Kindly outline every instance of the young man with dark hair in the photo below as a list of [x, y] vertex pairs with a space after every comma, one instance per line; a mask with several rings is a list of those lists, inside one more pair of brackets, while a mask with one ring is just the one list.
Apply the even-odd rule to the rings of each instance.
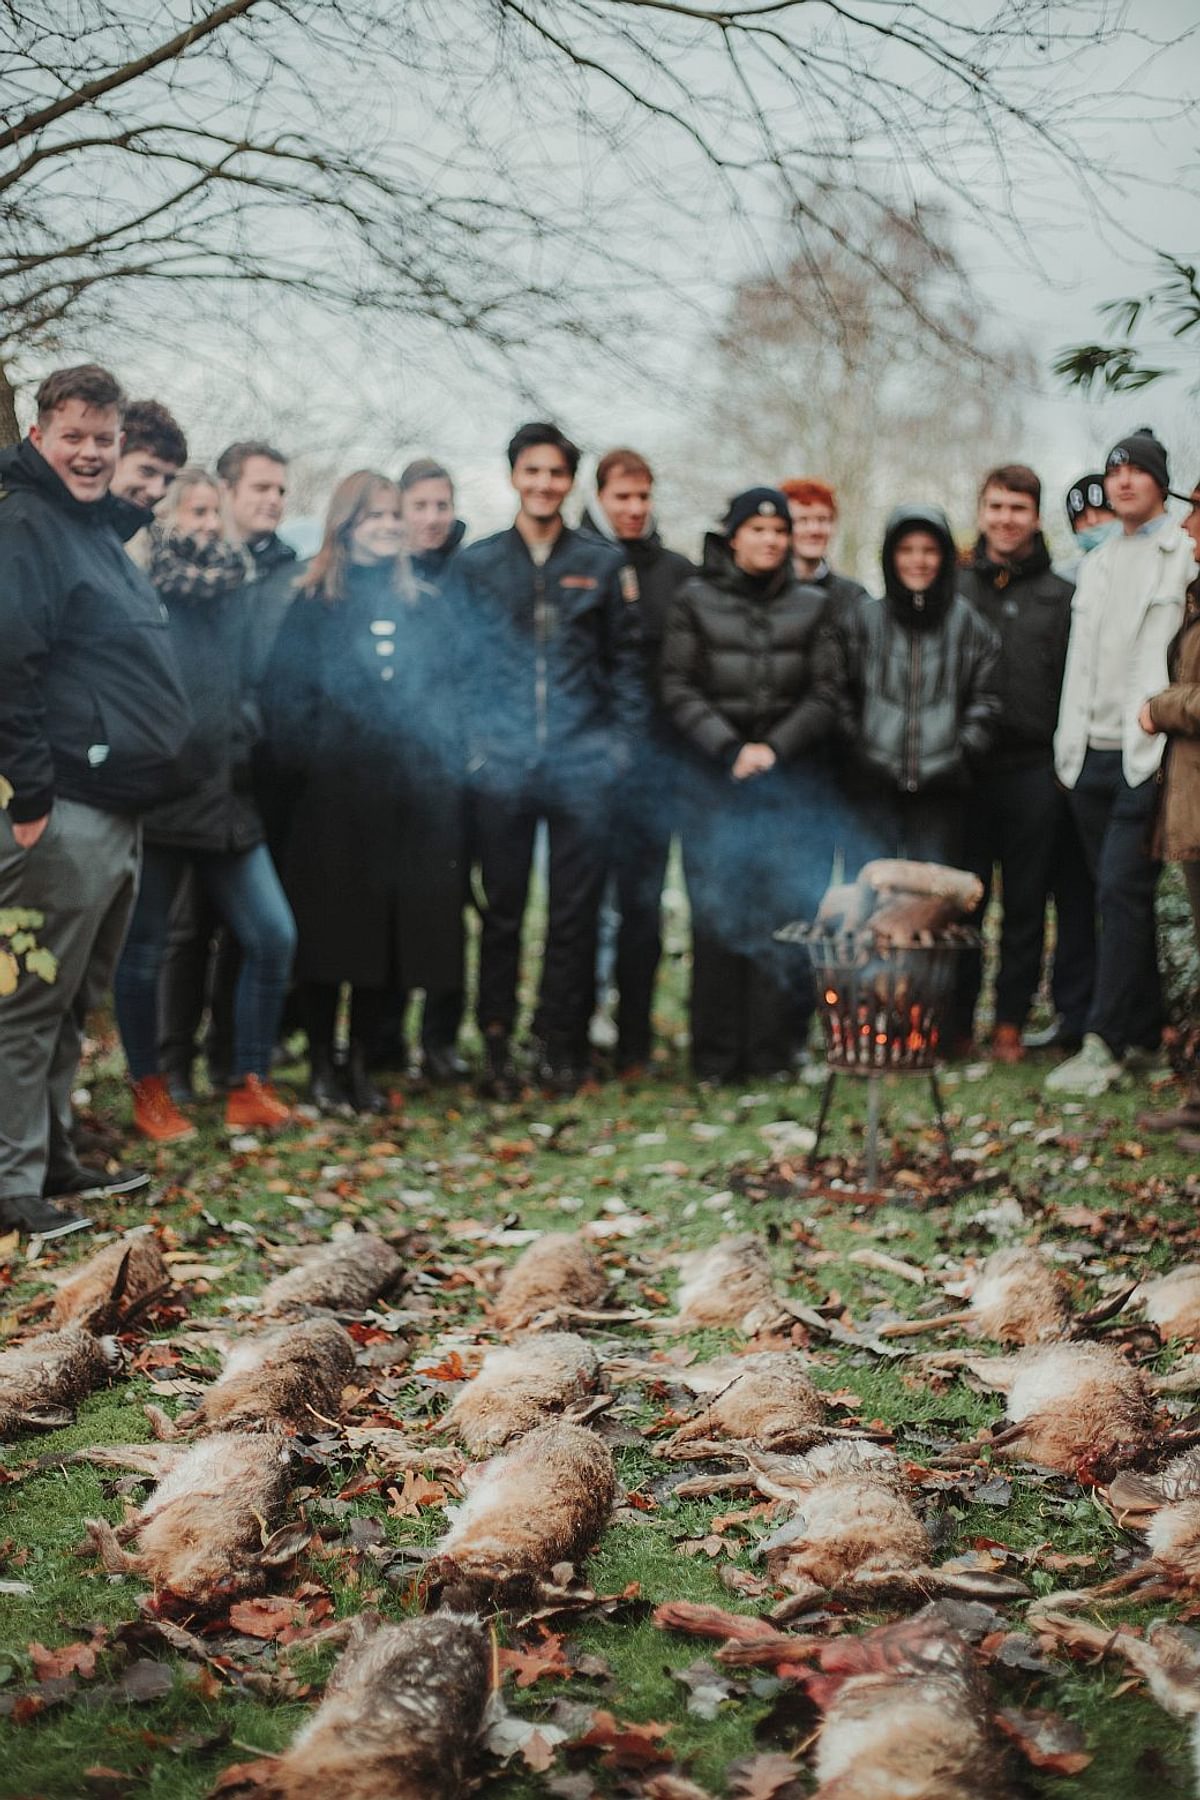
[[188, 446], [184, 433], [168, 410], [156, 400], [129, 402], [125, 412], [123, 446], [111, 487], [112, 495], [151, 510], [161, 500], [188, 459]]
[[150, 517], [108, 493], [121, 454], [124, 395], [112, 374], [94, 364], [54, 372], [37, 392], [38, 419], [21, 445], [0, 455], [0, 554], [6, 577], [0, 585], [0, 786], [9, 803], [0, 820], [0, 908], [27, 908], [44, 916], [37, 936], [57, 960], [57, 976], [50, 984], [26, 970], [0, 1004], [0, 1225], [50, 1237], [85, 1227], [90, 1221], [42, 1198], [51, 1167], [72, 1164], [70, 1100], [80, 1050], [80, 1022], [87, 984], [108, 983], [124, 934], [137, 882], [140, 813], [190, 785], [188, 745], [192, 723], [159, 598], [124, 550], [123, 536]]
[[1076, 592], [1054, 749], [1057, 775], [1066, 788], [1097, 890], [1099, 933], [1095, 987], [1080, 1053], [1049, 1072], [1045, 1085], [1050, 1091], [1097, 1097], [1121, 1080], [1129, 1054], [1153, 1053], [1160, 1043], [1163, 1017], [1156, 939], [1155, 896], [1160, 866], [1148, 850], [1165, 738], [1143, 732], [1138, 718], [1146, 701], [1168, 685], [1168, 648], [1183, 619], [1185, 593], [1194, 572], [1190, 542], [1165, 511], [1169, 480], [1167, 452], [1149, 428], [1140, 428], [1115, 444], [1107, 459], [1104, 485], [1107, 499], [1122, 527], [1083, 560]]
[[540, 1077], [556, 1091], [571, 1092], [584, 1076], [593, 993], [597, 915], [606, 866], [608, 800], [614, 783], [628, 768], [644, 729], [644, 692], [638, 629], [637, 578], [620, 550], [565, 526], [561, 510], [574, 481], [580, 452], [555, 424], [540, 422], [521, 427], [507, 448], [518, 511], [512, 528], [464, 548], [455, 563], [456, 610], [470, 686], [467, 709], [468, 765], [474, 788], [475, 839], [484, 890], [478, 1009], [487, 1058], [486, 1089], [510, 1095], [518, 1084], [511, 1054], [523, 923], [538, 824], [547, 825], [550, 852], [547, 926], [534, 1031], [542, 1046]]
[[[1059, 834], [1074, 835], [1054, 774], [1053, 743], [1070, 627], [1072, 585], [1053, 573], [1040, 519], [1041, 483], [1034, 470], [1023, 464], [1004, 464], [986, 473], [978, 497], [978, 536], [970, 559], [959, 572], [959, 591], [993, 627], [1001, 644], [997, 675], [1001, 703], [997, 735], [986, 760], [976, 769], [966, 831], [965, 862], [984, 882], [986, 907], [997, 865], [1001, 874], [1003, 912], [992, 1049], [996, 1061], [1013, 1064], [1023, 1057], [1022, 1031], [1040, 978], [1046, 906]], [[981, 982], [981, 958], [975, 954], [960, 957], [957, 1030], [963, 1043], [971, 1039], [973, 1016]], [[1090, 994], [1089, 972], [1083, 969], [1069, 1005], [1072, 1022], [1080, 1030]]]
[[[215, 1088], [224, 1089], [230, 1080], [233, 1049], [233, 1009], [239, 962], [236, 946], [222, 933], [215, 956], [209, 956], [220, 922], [189, 879], [180, 887], [160, 979], [160, 1066], [177, 1101], [191, 1100], [191, 1072], [196, 1040], [207, 997], [211, 1013], [206, 1045], [209, 1074]], [[265, 672], [278, 628], [293, 598], [296, 552], [278, 536], [287, 492], [287, 457], [266, 440], [239, 440], [222, 451], [216, 466], [232, 536], [250, 555], [254, 573], [227, 602], [245, 613], [245, 679], [247, 695], [254, 697]], [[268, 744], [256, 743], [252, 758], [254, 797], [275, 867], [280, 867], [291, 808], [291, 784], [273, 767]]]
[[[426, 587], [441, 593], [450, 579], [451, 565], [466, 533], [466, 523], [456, 516], [454, 484], [449, 473], [435, 458], [421, 457], [409, 461], [399, 476], [400, 506], [411, 570]], [[465, 1080], [471, 1071], [456, 1047], [464, 1010], [465, 977], [462, 972], [453, 988], [425, 994], [421, 1030], [421, 1074], [428, 1083], [455, 1083]], [[372, 1063], [379, 1068], [406, 1067], [409, 1049], [403, 1034], [409, 994], [394, 990], [388, 994], [383, 1011], [379, 1038], [372, 1050]], [[462, 823], [463, 849], [461, 863], [464, 870], [469, 867], [464, 819]]]
[[661, 953], [661, 902], [673, 830], [677, 828], [679, 741], [660, 700], [662, 649], [668, 609], [678, 588], [696, 569], [685, 556], [663, 546], [653, 515], [653, 473], [647, 460], [633, 449], [616, 448], [601, 456], [596, 468], [596, 501], [582, 516], [580, 532], [620, 549], [638, 578], [646, 732], [614, 794], [610, 875], [615, 885], [618, 920], [614, 974], [618, 997], [616, 1067], [619, 1074], [630, 1075], [647, 1065], [651, 1057], [653, 992]]

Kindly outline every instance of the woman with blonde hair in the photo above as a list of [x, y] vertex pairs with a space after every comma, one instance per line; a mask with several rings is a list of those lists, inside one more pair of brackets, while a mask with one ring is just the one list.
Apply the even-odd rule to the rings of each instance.
[[[322, 1106], [348, 1101], [356, 1111], [379, 1112], [386, 1106], [367, 1071], [386, 993], [396, 988], [440, 994], [460, 981], [464, 868], [461, 764], [456, 707], [456, 671], [444, 607], [413, 577], [403, 546], [400, 494], [394, 482], [364, 469], [344, 478], [333, 493], [320, 548], [307, 570], [278, 636], [266, 685], [268, 735], [276, 759], [297, 781], [297, 798], [283, 876], [299, 929], [297, 968], [309, 1038], [313, 1100]], [[351, 985], [350, 1050], [344, 1084], [335, 1063], [334, 1034], [340, 987]]]
[[195, 1128], [173, 1099], [158, 1059], [158, 991], [173, 904], [185, 876], [192, 876], [242, 950], [234, 1010], [234, 1082], [226, 1103], [226, 1124], [236, 1128], [274, 1128], [291, 1116], [270, 1085], [270, 1064], [295, 948], [295, 925], [269, 853], [250, 787], [250, 756], [258, 731], [245, 657], [247, 625], [244, 555], [225, 535], [217, 480], [199, 466], [182, 469], [152, 528], [147, 572], [169, 614], [171, 636], [194, 716], [202, 774], [189, 792], [148, 812], [143, 821], [143, 862], [137, 902], [114, 982], [117, 1019], [133, 1085], [135, 1127], [158, 1143], [193, 1137]]

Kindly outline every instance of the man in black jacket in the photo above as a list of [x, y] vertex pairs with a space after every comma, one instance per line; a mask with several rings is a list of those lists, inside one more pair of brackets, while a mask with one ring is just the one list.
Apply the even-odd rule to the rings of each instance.
[[[990, 470], [979, 489], [978, 536], [969, 564], [959, 571], [959, 591], [994, 628], [1001, 644], [997, 675], [1001, 706], [997, 738], [985, 763], [976, 772], [966, 836], [965, 862], [985, 883], [985, 909], [997, 864], [1001, 874], [1003, 911], [992, 1051], [997, 1062], [1016, 1063], [1024, 1056], [1021, 1033], [1040, 978], [1046, 905], [1056, 847], [1072, 830], [1068, 809], [1054, 774], [1053, 745], [1071, 618], [1072, 583], [1053, 573], [1040, 519], [1041, 483], [1030, 467], [1012, 463]], [[957, 1025], [960, 1039], [969, 1039], [981, 978], [980, 956], [961, 957]], [[1086, 967], [1072, 972], [1078, 995], [1072, 1007], [1080, 1033], [1092, 984]]]
[[50, 1155], [70, 1161], [70, 1097], [79, 1055], [79, 1012], [84, 986], [107, 978], [119, 951], [137, 882], [139, 815], [151, 805], [187, 788], [194, 772], [187, 766], [191, 720], [159, 599], [125, 552], [122, 536], [148, 522], [148, 513], [111, 499], [109, 488], [120, 452], [124, 397], [114, 377], [94, 364], [52, 373], [37, 392], [38, 419], [26, 440], [0, 458], [0, 790], [9, 800], [0, 828], [0, 908], [28, 908], [43, 917], [35, 933], [57, 962], [56, 978], [7, 962], [0, 1006], [0, 1224], [50, 1236], [85, 1227], [90, 1221], [42, 1199]]
[[[197, 1035], [207, 999], [212, 1005], [206, 1048], [210, 1080], [218, 1091], [227, 1087], [232, 1073], [234, 996], [241, 959], [236, 946], [222, 930], [210, 905], [189, 878], [179, 888], [161, 977], [159, 1063], [178, 1102], [192, 1099], [191, 1073]], [[287, 458], [265, 440], [240, 440], [226, 447], [215, 465], [233, 536], [250, 555], [254, 573], [229, 601], [245, 620], [244, 681], [247, 694], [254, 695], [262, 681], [279, 626], [294, 596], [296, 552], [277, 535], [287, 500]], [[291, 785], [273, 766], [268, 746], [260, 740], [252, 753], [254, 797], [273, 862], [281, 868], [291, 806]]]
[[542, 1043], [541, 1078], [558, 1091], [573, 1092], [584, 1072], [593, 993], [597, 914], [605, 873], [608, 800], [613, 783], [628, 766], [645, 721], [635, 574], [620, 552], [565, 526], [561, 509], [574, 481], [580, 453], [555, 425], [537, 422], [521, 428], [507, 447], [519, 508], [514, 527], [463, 549], [455, 564], [456, 609], [471, 690], [467, 721], [469, 770], [474, 788], [475, 839], [486, 900], [482, 921], [478, 1018], [488, 1058], [486, 1088], [504, 1095], [516, 1086], [510, 1048], [515, 1019], [522, 925], [539, 820], [547, 824], [550, 851], [548, 917], [534, 1032]]
[[656, 975], [661, 955], [661, 901], [677, 807], [679, 743], [660, 701], [662, 647], [668, 608], [681, 583], [696, 572], [689, 559], [663, 545], [653, 517], [653, 475], [647, 460], [633, 449], [617, 448], [600, 457], [596, 472], [596, 504], [583, 515], [580, 532], [620, 549], [637, 576], [641, 620], [642, 672], [647, 729], [613, 798], [610, 874], [615, 884], [619, 922], [615, 961], [615, 983], [619, 997], [616, 1055], [617, 1073], [629, 1075], [650, 1062], [652, 1044], [651, 1012]]

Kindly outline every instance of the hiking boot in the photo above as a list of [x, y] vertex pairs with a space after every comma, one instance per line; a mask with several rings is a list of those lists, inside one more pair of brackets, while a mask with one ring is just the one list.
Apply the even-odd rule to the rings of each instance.
[[89, 1218], [37, 1196], [19, 1196], [15, 1197], [0, 1197], [0, 1229], [14, 1229], [45, 1241], [56, 1239], [92, 1227], [93, 1221]]
[[460, 1083], [469, 1078], [470, 1066], [458, 1053], [453, 1045], [425, 1046], [423, 1057], [423, 1077], [432, 1084], [449, 1085]]
[[1081, 1050], [1073, 1057], [1053, 1068], [1046, 1077], [1043, 1085], [1045, 1091], [1094, 1098], [1099, 1097], [1119, 1083], [1124, 1075], [1123, 1062], [1114, 1056], [1106, 1042], [1096, 1033], [1085, 1033]]
[[228, 1128], [240, 1130], [275, 1129], [290, 1123], [292, 1115], [288, 1106], [279, 1099], [272, 1084], [251, 1073], [238, 1085], [231, 1088], [226, 1101], [225, 1122]]
[[348, 1102], [340, 1070], [329, 1048], [313, 1048], [310, 1052], [310, 1070], [309, 1099], [323, 1113], [335, 1113], [344, 1110]]
[[60, 1196], [122, 1196], [143, 1190], [150, 1185], [150, 1175], [144, 1170], [117, 1167], [109, 1171], [91, 1169], [79, 1164], [61, 1166], [48, 1172], [43, 1187], [43, 1197], [54, 1198]]
[[566, 1098], [574, 1095], [588, 1078], [588, 1072], [569, 1061], [546, 1057], [540, 1063], [538, 1069], [538, 1083], [549, 1096]]
[[513, 1100], [520, 1096], [521, 1081], [512, 1058], [511, 1041], [505, 1033], [489, 1032], [484, 1037], [485, 1064], [477, 1086], [482, 1097], [503, 1100]]
[[388, 1112], [388, 1101], [369, 1075], [364, 1047], [360, 1043], [351, 1042], [346, 1073], [346, 1085], [350, 1104], [354, 1111], [361, 1115], [380, 1115]]
[[1022, 1040], [1020, 1028], [1013, 1023], [1001, 1023], [996, 1026], [992, 1035], [991, 1048], [992, 1060], [1000, 1064], [1015, 1065], [1024, 1060], [1025, 1050]]
[[157, 1143], [184, 1142], [196, 1136], [196, 1128], [177, 1107], [171, 1096], [166, 1079], [163, 1075], [152, 1075], [132, 1083], [134, 1128], [143, 1136]]

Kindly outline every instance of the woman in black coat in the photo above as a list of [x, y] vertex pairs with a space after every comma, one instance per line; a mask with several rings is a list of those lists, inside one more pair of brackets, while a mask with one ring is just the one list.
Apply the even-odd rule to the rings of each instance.
[[379, 474], [361, 470], [341, 481], [331, 502], [323, 540], [278, 634], [266, 683], [268, 733], [273, 753], [298, 784], [283, 878], [300, 931], [297, 964], [309, 1037], [314, 1099], [326, 1105], [341, 1099], [334, 1063], [334, 1032], [340, 985], [352, 985], [348, 1097], [357, 1110], [381, 1111], [384, 1103], [366, 1071], [387, 990], [422, 988], [428, 1001], [461, 983], [464, 870], [461, 758], [455, 711], [456, 677], [452, 649], [436, 597], [414, 580], [402, 551], [403, 533], [398, 488]]
[[820, 770], [809, 755], [833, 727], [833, 704], [814, 677], [815, 648], [828, 602], [823, 590], [797, 582], [791, 572], [789, 501], [777, 490], [756, 487], [731, 501], [722, 533], [706, 539], [703, 569], [679, 588], [668, 615], [662, 657], [662, 694], [667, 713], [693, 752], [684, 809], [683, 852], [693, 925], [692, 1061], [700, 1079], [725, 1080], [787, 1071], [803, 1009], [795, 953], [774, 944], [772, 933], [791, 918], [812, 914], [829, 877], [828, 822], [822, 815]]

